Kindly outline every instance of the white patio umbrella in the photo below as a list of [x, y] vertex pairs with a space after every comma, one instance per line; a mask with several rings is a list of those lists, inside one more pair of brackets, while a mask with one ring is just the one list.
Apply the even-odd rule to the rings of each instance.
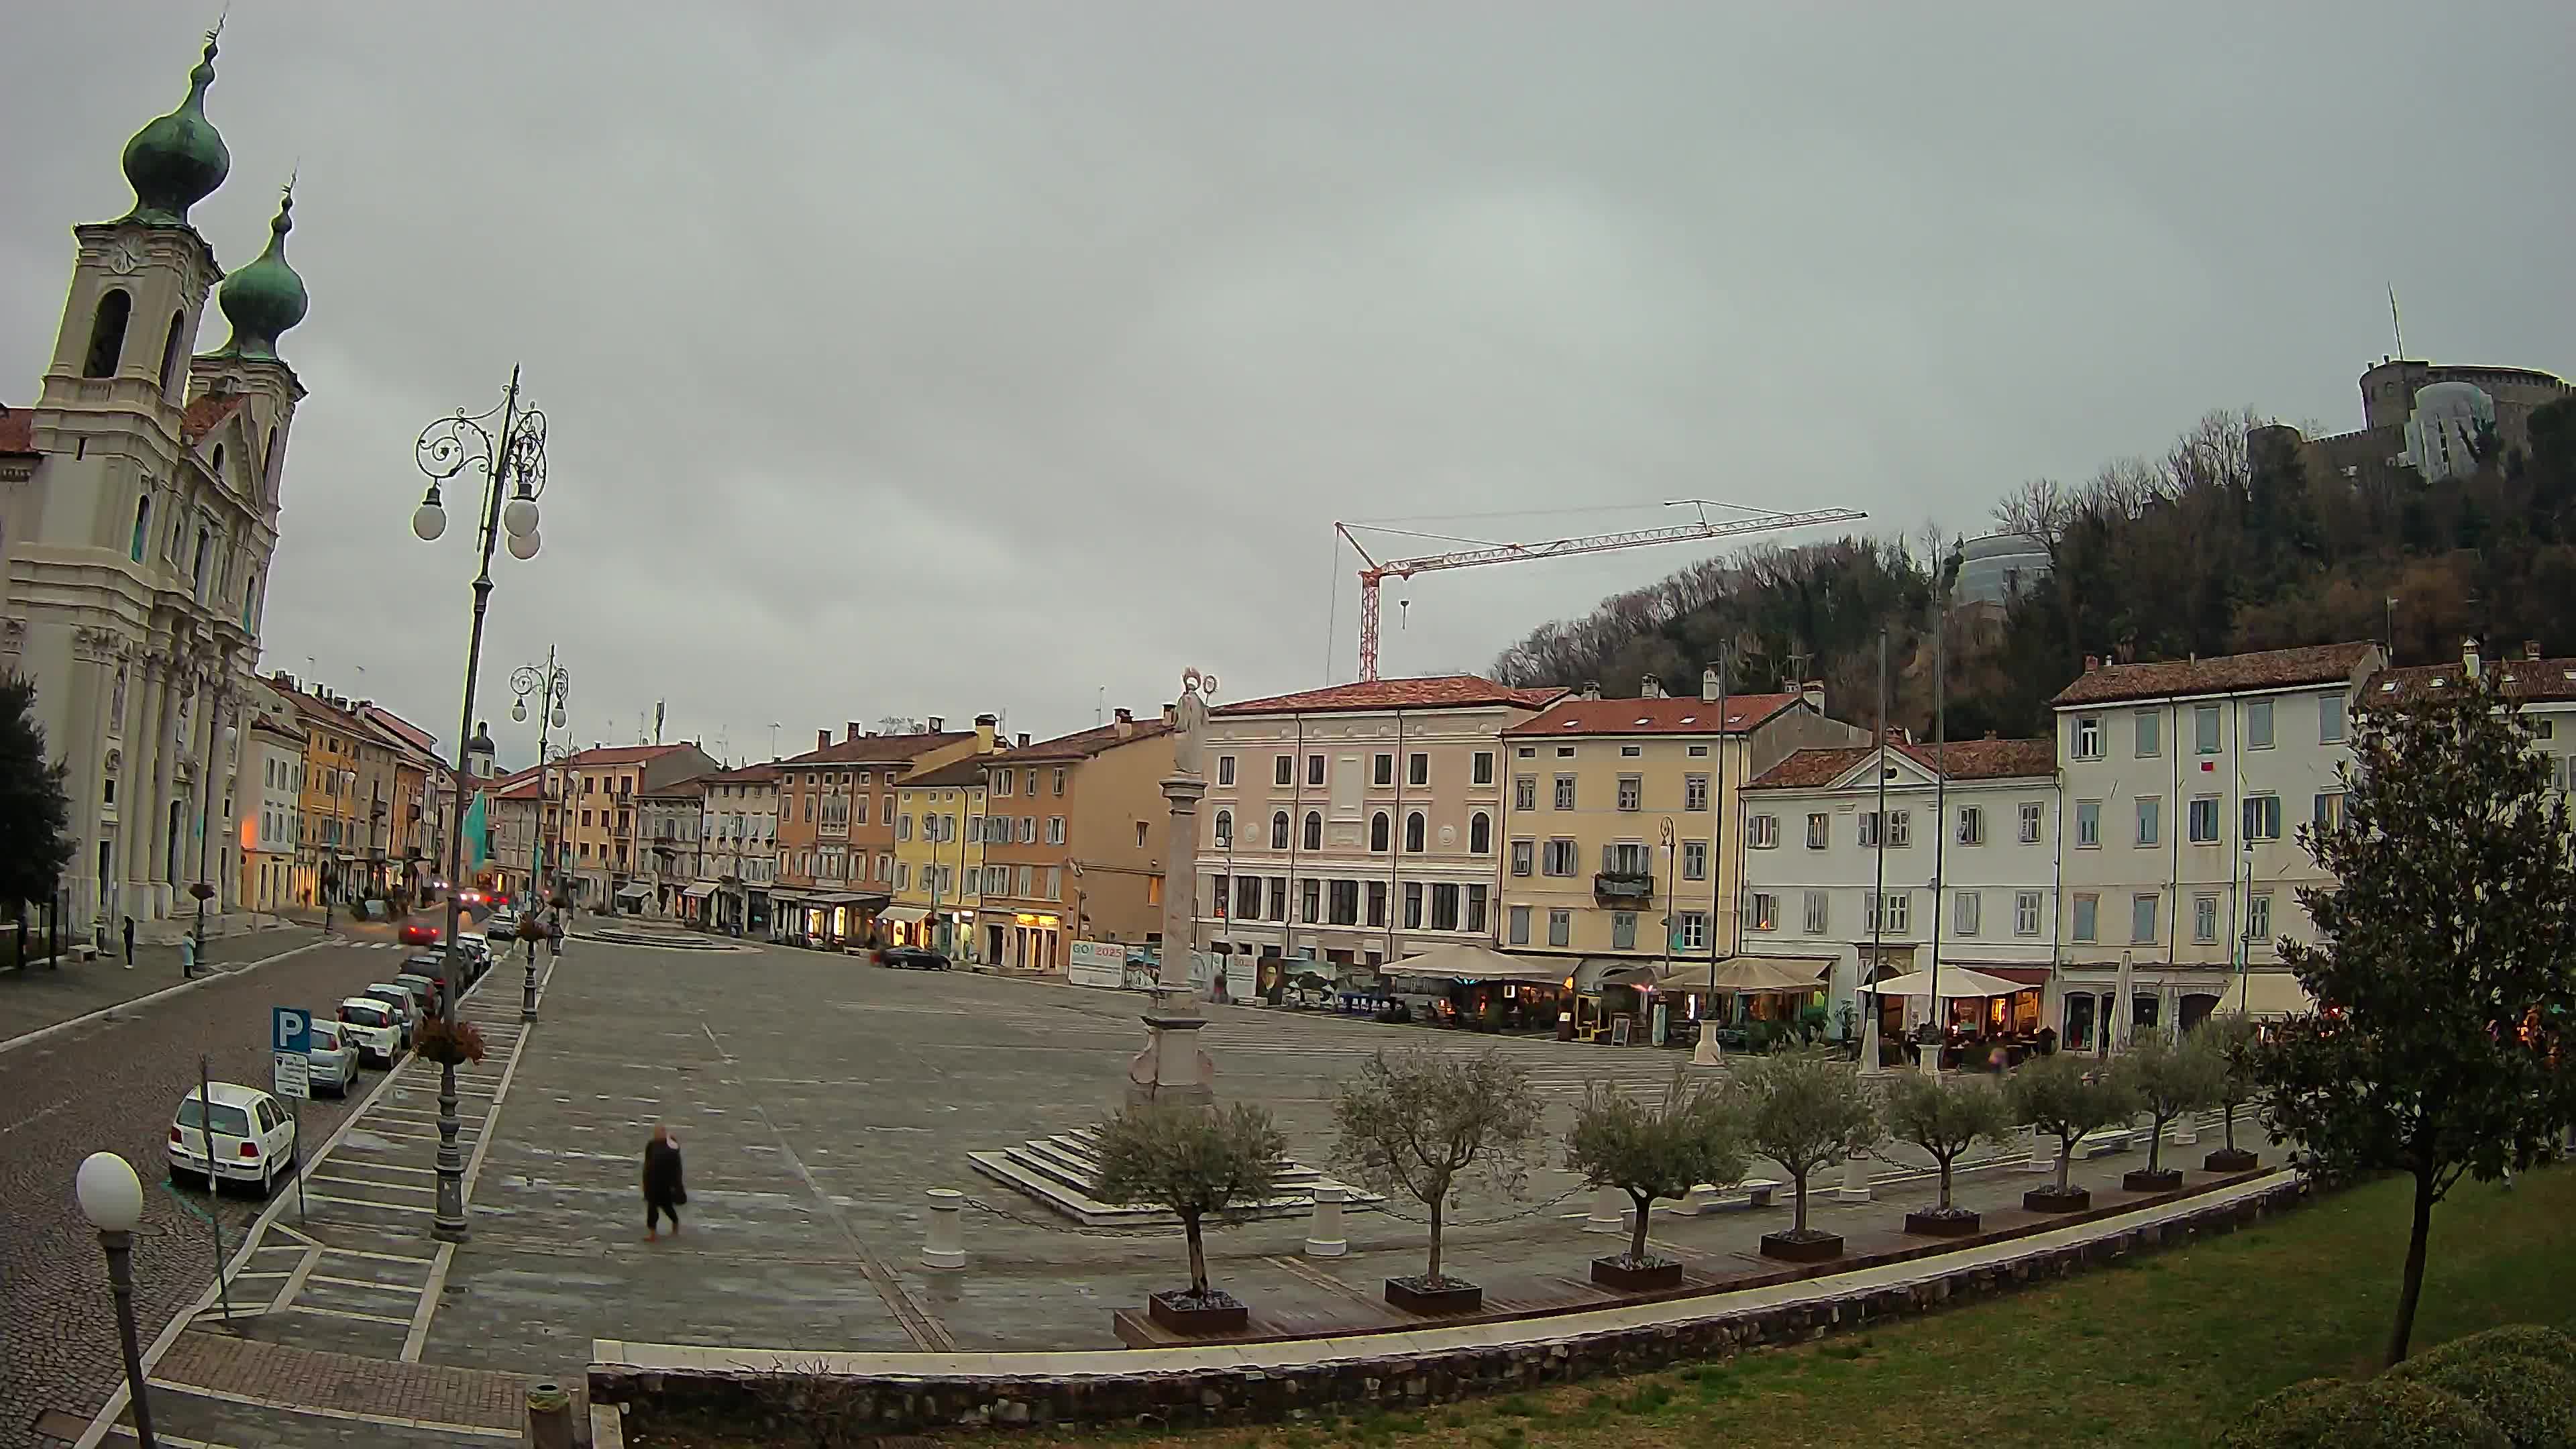
[[[1979, 998], [2013, 994], [2028, 988], [2019, 983], [1958, 966], [1950, 966], [1939, 972], [1938, 995], [1944, 999]], [[1919, 971], [1885, 978], [1861, 987], [1861, 991], [1884, 996], [1929, 997], [1934, 989], [1931, 971]]]
[[2115, 996], [2111, 1021], [2104, 1024], [2103, 1040], [2114, 1050], [2125, 1051], [2130, 1043], [2131, 1025], [2134, 1017], [2133, 992], [2134, 979], [2132, 953], [2123, 951], [2115, 980]]

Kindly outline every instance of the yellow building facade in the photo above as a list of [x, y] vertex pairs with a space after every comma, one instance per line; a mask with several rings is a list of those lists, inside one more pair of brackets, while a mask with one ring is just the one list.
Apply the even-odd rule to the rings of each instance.
[[895, 873], [890, 905], [877, 916], [887, 943], [927, 946], [960, 959], [978, 960], [976, 921], [981, 904], [987, 788], [984, 757], [972, 755], [905, 775], [896, 788]]
[[1744, 843], [1738, 793], [1749, 780], [1798, 748], [1865, 743], [1867, 731], [1825, 717], [1820, 691], [1719, 697], [1713, 677], [1698, 698], [1562, 699], [1502, 733], [1505, 770], [1500, 945], [1511, 954], [1561, 957], [1580, 990], [1623, 968], [1674, 962], [1678, 987], [1688, 987], [1683, 963], [1715, 961], [1737, 950]]

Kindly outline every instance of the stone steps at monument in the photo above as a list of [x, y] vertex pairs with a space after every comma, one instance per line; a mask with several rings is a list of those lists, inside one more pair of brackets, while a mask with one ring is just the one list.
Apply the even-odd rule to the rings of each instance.
[[[979, 1173], [1022, 1192], [1060, 1214], [1088, 1226], [1145, 1227], [1178, 1225], [1176, 1216], [1153, 1205], [1103, 1203], [1090, 1194], [1097, 1180], [1098, 1158], [1095, 1135], [1086, 1129], [1042, 1139], [1034, 1139], [1010, 1148], [968, 1152], [969, 1162]], [[1279, 1193], [1248, 1210], [1252, 1217], [1296, 1216], [1312, 1210], [1314, 1189], [1329, 1180], [1314, 1168], [1292, 1161], [1282, 1164]], [[1350, 1188], [1349, 1205], [1362, 1209], [1384, 1200], [1377, 1195]]]

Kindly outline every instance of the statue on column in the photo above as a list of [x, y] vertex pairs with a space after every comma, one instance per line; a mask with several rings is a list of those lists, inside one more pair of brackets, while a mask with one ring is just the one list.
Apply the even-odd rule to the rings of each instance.
[[1217, 689], [1217, 676], [1192, 668], [1184, 670], [1182, 694], [1175, 705], [1175, 774], [1195, 777], [1202, 774], [1201, 761], [1208, 713], [1207, 700]]

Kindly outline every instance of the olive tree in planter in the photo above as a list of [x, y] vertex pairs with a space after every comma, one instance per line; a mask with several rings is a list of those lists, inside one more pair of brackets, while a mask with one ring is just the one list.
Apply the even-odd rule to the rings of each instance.
[[2202, 1035], [2195, 1033], [2178, 1044], [2156, 1035], [2136, 1044], [2115, 1066], [2115, 1074], [2122, 1079], [2152, 1122], [2147, 1166], [2123, 1174], [2122, 1189], [2133, 1192], [2169, 1192], [2182, 1186], [2183, 1172], [2178, 1168], [2165, 1168], [2160, 1161], [2165, 1129], [2176, 1120], [2218, 1100], [2225, 1071], [2224, 1061]]
[[1936, 1207], [1906, 1214], [1905, 1232], [1936, 1236], [1966, 1236], [1979, 1231], [1980, 1215], [1953, 1203], [1953, 1182], [1955, 1162], [1979, 1140], [2004, 1144], [2014, 1124], [2001, 1090], [1983, 1077], [1934, 1077], [1907, 1072], [1888, 1085], [1885, 1100], [1886, 1123], [1890, 1137], [1918, 1146], [1934, 1158], [1939, 1170], [1939, 1195]]
[[2204, 1157], [2205, 1171], [2228, 1173], [2248, 1171], [2258, 1166], [2260, 1159], [2251, 1151], [2238, 1148], [2234, 1135], [2235, 1118], [2239, 1109], [2254, 1099], [2259, 1083], [2253, 1067], [2261, 1042], [2260, 1030], [2251, 1018], [2238, 1012], [2211, 1016], [2195, 1033], [2223, 1062], [2216, 1105], [2222, 1110], [2223, 1146]]
[[1230, 1221], [1275, 1195], [1286, 1144], [1267, 1110], [1241, 1102], [1218, 1109], [1147, 1105], [1127, 1109], [1097, 1130], [1098, 1174], [1094, 1196], [1107, 1203], [1149, 1203], [1169, 1209], [1181, 1220], [1187, 1244], [1192, 1286], [1185, 1292], [1157, 1292], [1149, 1296], [1148, 1315], [1162, 1326], [1181, 1332], [1212, 1333], [1242, 1330], [1249, 1318], [1243, 1303], [1208, 1283], [1203, 1234], [1205, 1220]]
[[2053, 1184], [2024, 1193], [2023, 1206], [2031, 1212], [2080, 1212], [2090, 1207], [2089, 1191], [2071, 1186], [2070, 1173], [2075, 1144], [2089, 1132], [2130, 1119], [2137, 1104], [2127, 1085], [2111, 1074], [2088, 1075], [2087, 1058], [2063, 1053], [2026, 1062], [2008, 1081], [2006, 1092], [2012, 1118], [2032, 1125], [2041, 1135], [2057, 1138], [2060, 1143]]
[[1858, 1070], [1829, 1053], [1782, 1052], [1739, 1065], [1748, 1143], [1753, 1151], [1778, 1163], [1791, 1179], [1794, 1196], [1793, 1227], [1761, 1236], [1763, 1255], [1798, 1262], [1822, 1262], [1840, 1255], [1844, 1243], [1840, 1235], [1808, 1226], [1809, 1185], [1814, 1175], [1864, 1153], [1884, 1137], [1878, 1096], [1861, 1081]]
[[1444, 1212], [1468, 1178], [1502, 1193], [1516, 1193], [1526, 1178], [1529, 1156], [1541, 1137], [1543, 1106], [1526, 1071], [1496, 1048], [1470, 1056], [1409, 1049], [1391, 1059], [1382, 1051], [1342, 1087], [1334, 1106], [1339, 1135], [1332, 1161], [1347, 1179], [1385, 1195], [1401, 1192], [1423, 1203], [1429, 1215], [1428, 1260], [1422, 1274], [1386, 1279], [1383, 1294], [1389, 1303], [1418, 1312], [1456, 1312], [1481, 1306], [1482, 1288], [1442, 1271]]
[[1699, 1183], [1724, 1184], [1741, 1180], [1747, 1159], [1740, 1120], [1730, 1096], [1715, 1079], [1693, 1083], [1677, 1072], [1659, 1104], [1643, 1103], [1612, 1084], [1591, 1083], [1566, 1140], [1566, 1165], [1590, 1187], [1625, 1190], [1635, 1206], [1635, 1219], [1626, 1253], [1592, 1260], [1591, 1277], [1594, 1283], [1626, 1291], [1649, 1291], [1680, 1286], [1682, 1264], [1647, 1253], [1650, 1208], [1655, 1200], [1684, 1198]]

